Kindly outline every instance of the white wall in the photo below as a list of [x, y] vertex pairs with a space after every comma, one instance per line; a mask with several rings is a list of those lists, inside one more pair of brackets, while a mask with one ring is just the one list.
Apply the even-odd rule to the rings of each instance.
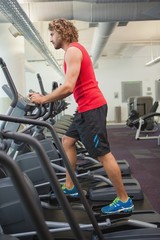
[[[160, 62], [152, 66], [148, 67], [145, 66], [145, 63], [148, 61], [146, 57], [142, 55], [142, 52], [137, 55], [131, 58], [114, 58], [110, 59], [106, 58], [101, 58], [98, 65], [98, 69], [95, 69], [96, 75], [99, 82], [99, 85], [102, 91], [108, 102], [109, 109], [108, 116], [108, 121], [115, 121], [115, 106], [121, 106], [121, 118], [124, 123], [128, 116], [127, 103], [122, 103], [121, 88], [121, 82], [128, 81], [143, 81], [142, 87], [143, 89], [143, 96], [147, 96], [148, 93], [146, 88], [150, 87], [151, 89], [153, 100], [155, 100], [155, 80], [158, 80], [160, 77], [160, 66], [159, 68]], [[114, 93], [118, 93], [119, 97], [115, 99], [114, 97]], [[147, 51], [145, 47], [142, 51]]]
[[[6, 64], [12, 79], [16, 85], [17, 89], [23, 94], [25, 93], [25, 79], [24, 62], [25, 58], [24, 57], [24, 38], [21, 36], [16, 38], [12, 36], [8, 29], [11, 25], [11, 24], [6, 23], [4, 24], [0, 24], [0, 30], [1, 34], [0, 41], [0, 56]], [[9, 102], [8, 98], [2, 89], [2, 85], [7, 83], [6, 79], [1, 68], [0, 69], [0, 112], [2, 113], [6, 113]]]

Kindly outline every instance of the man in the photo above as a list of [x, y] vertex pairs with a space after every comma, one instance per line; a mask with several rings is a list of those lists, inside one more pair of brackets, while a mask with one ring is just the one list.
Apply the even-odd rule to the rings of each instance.
[[[101, 211], [105, 214], [110, 214], [125, 211], [132, 211], [134, 207], [132, 201], [128, 196], [124, 187], [121, 175], [121, 172], [116, 160], [111, 152], [107, 136], [106, 124], [107, 110], [107, 103], [101, 91], [98, 86], [98, 83], [95, 76], [91, 60], [88, 53], [82, 45], [78, 43], [78, 32], [74, 25], [69, 21], [65, 19], [56, 19], [49, 23], [50, 39], [51, 43], [53, 44], [55, 49], [63, 49], [65, 53], [64, 58], [64, 65], [65, 79], [64, 83], [51, 93], [45, 96], [35, 93], [31, 94], [30, 97], [31, 101], [35, 103], [42, 104], [56, 101], [65, 98], [73, 93], [76, 102], [78, 106], [78, 112], [73, 122], [62, 140], [63, 146], [73, 169], [75, 169], [76, 163], [76, 149], [75, 145], [76, 141], [80, 139], [91, 156], [98, 159], [102, 164], [108, 176], [116, 190], [117, 198], [109, 205], [102, 208]], [[62, 188], [65, 194], [77, 195], [78, 193], [67, 171], [66, 176], [66, 183]]]

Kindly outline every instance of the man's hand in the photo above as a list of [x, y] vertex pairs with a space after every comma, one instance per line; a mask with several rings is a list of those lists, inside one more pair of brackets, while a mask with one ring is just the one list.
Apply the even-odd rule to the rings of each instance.
[[29, 93], [29, 98], [32, 103], [41, 104], [43, 104], [43, 95], [42, 95], [38, 93]]

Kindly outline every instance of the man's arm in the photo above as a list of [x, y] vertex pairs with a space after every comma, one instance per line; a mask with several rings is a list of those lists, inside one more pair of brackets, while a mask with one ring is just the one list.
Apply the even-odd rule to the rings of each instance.
[[32, 102], [36, 103], [41, 104], [52, 102], [62, 99], [72, 94], [77, 80], [80, 72], [82, 58], [82, 54], [80, 50], [78, 48], [74, 47], [70, 47], [67, 51], [65, 56], [66, 66], [66, 72], [65, 79], [64, 83], [57, 88], [51, 93], [44, 96], [41, 95], [36, 93], [31, 93], [29, 96]]

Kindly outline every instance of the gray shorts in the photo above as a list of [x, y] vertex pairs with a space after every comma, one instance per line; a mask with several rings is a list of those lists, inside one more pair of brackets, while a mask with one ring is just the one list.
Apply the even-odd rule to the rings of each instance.
[[70, 126], [65, 135], [76, 139], [81, 141], [90, 155], [92, 157], [96, 158], [100, 156], [104, 156], [106, 154], [110, 152], [110, 148], [107, 135], [106, 123], [107, 113], [108, 108], [107, 105], [103, 105], [103, 106], [96, 109], [81, 113], [76, 113], [75, 117], [72, 124]]

